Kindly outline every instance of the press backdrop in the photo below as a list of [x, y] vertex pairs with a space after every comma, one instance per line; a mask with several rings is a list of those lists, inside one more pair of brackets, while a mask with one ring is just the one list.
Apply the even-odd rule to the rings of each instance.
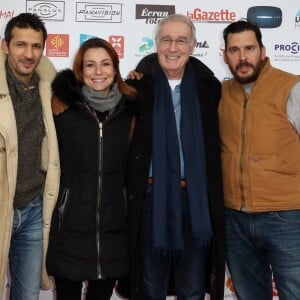
[[[146, 0], [86, 1], [66, 0], [62, 1], [10, 0], [0, 0], [0, 36], [2, 39], [5, 25], [10, 18], [22, 12], [30, 12], [38, 14], [45, 22], [48, 32], [48, 37], [45, 49], [45, 53], [53, 62], [58, 70], [71, 67], [74, 55], [80, 44], [87, 39], [95, 36], [103, 38], [109, 41], [119, 54], [121, 72], [124, 78], [133, 69], [141, 58], [150, 53], [155, 51], [155, 45], [153, 37], [155, 26], [161, 18], [174, 13], [181, 13], [189, 17], [195, 24], [197, 31], [197, 45], [193, 54], [210, 67], [221, 81], [231, 77], [229, 70], [223, 62], [222, 53], [223, 46], [222, 31], [230, 22], [243, 18], [248, 18], [256, 22], [260, 25], [263, 35], [263, 40], [272, 64], [282, 69], [300, 75], [300, 0], [263, 0], [216, 0], [212, 1], [196, 0]], [[227, 271], [226, 276], [226, 286], [224, 299], [236, 299], [230, 277]], [[40, 299], [45, 300], [55, 299], [53, 291], [41, 291]], [[8, 299], [9, 289], [9, 279], [4, 299]], [[276, 290], [274, 286], [274, 300], [278, 299]], [[112, 300], [120, 299], [114, 293]]]

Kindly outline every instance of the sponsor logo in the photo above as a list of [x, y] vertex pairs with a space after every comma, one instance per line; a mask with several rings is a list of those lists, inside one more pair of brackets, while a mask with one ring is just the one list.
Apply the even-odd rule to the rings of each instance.
[[138, 49], [138, 53], [134, 56], [139, 57], [143, 57], [153, 52], [154, 50], [154, 42], [152, 38], [148, 37], [142, 37], [141, 39], [142, 41], [139, 46]]
[[0, 9], [0, 19], [10, 19], [14, 17], [14, 10], [4, 10]]
[[274, 49], [275, 51], [284, 52], [288, 52], [292, 54], [296, 54], [300, 53], [300, 44], [297, 42], [293, 42], [289, 44], [275, 44]]
[[79, 39], [81, 40], [79, 41], [80, 45], [85, 42], [85, 41], [90, 39], [92, 38], [96, 38], [97, 36], [85, 34], [80, 34]]
[[139, 47], [139, 52], [145, 54], [149, 54], [151, 51], [154, 45], [154, 43], [152, 39], [148, 37], [143, 37], [142, 40], [143, 41], [141, 45]]
[[109, 42], [113, 47], [116, 51], [119, 57], [120, 58], [124, 58], [124, 36], [115, 35], [111, 35], [108, 40]]
[[295, 17], [295, 26], [296, 28], [300, 28], [300, 11], [298, 11]]
[[118, 3], [94, 3], [80, 2], [76, 2], [76, 22], [94, 22], [117, 23], [122, 23], [122, 4]]
[[201, 41], [203, 42], [197, 41], [196, 44], [195, 48], [209, 48], [208, 42], [206, 41]]
[[46, 55], [49, 57], [69, 57], [69, 34], [48, 34], [48, 37], [46, 41]]
[[209, 48], [209, 45], [207, 41], [197, 41], [195, 46], [195, 50], [193, 54], [194, 57], [200, 58], [204, 58], [208, 53], [207, 49]]
[[45, 1], [27, 0], [26, 3], [26, 11], [30, 13], [32, 13], [38, 15], [41, 19], [49, 21], [64, 21], [65, 13], [65, 2], [63, 1]]
[[275, 28], [280, 26], [282, 22], [282, 12], [280, 8], [279, 7], [267, 6], [253, 6], [255, 7], [250, 7], [247, 12], [247, 17], [250, 21], [254, 22], [261, 28]]
[[278, 43], [274, 45], [274, 50], [275, 52], [273, 61], [277, 62], [298, 64], [300, 61], [300, 43], [298, 42], [292, 42], [290, 43]]
[[168, 15], [175, 14], [175, 6], [173, 5], [148, 5], [136, 4], [136, 19], [144, 19], [146, 24], [157, 24], [159, 20], [168, 16]]
[[216, 23], [230, 23], [236, 20], [236, 14], [234, 11], [230, 11], [227, 9], [222, 9], [218, 11], [206, 11], [199, 8], [196, 8], [191, 11], [187, 11], [186, 16], [194, 22]]

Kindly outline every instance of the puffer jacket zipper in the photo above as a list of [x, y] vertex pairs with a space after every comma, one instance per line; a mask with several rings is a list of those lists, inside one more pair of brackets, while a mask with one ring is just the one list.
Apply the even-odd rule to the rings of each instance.
[[101, 278], [101, 262], [100, 257], [101, 253], [100, 246], [100, 213], [101, 205], [102, 185], [102, 175], [103, 155], [103, 123], [99, 122], [99, 120], [98, 119], [99, 131], [99, 136], [98, 153], [99, 157], [98, 170], [98, 182], [97, 189], [98, 187], [97, 196], [97, 204], [96, 211], [97, 209], [96, 218], [96, 232], [97, 252], [97, 276], [100, 280]]
[[87, 109], [98, 123], [99, 132], [98, 147], [98, 177], [97, 192], [96, 215], [96, 236], [97, 258], [97, 276], [99, 280], [103, 277], [101, 269], [101, 241], [100, 224], [101, 202], [103, 175], [103, 169], [102, 171], [103, 163], [103, 128], [106, 123], [117, 116], [122, 112], [119, 110], [110, 115], [101, 123], [96, 113], [85, 103]]
[[102, 278], [101, 269], [101, 248], [100, 241], [101, 237], [100, 230], [100, 216], [101, 206], [102, 184], [102, 176], [103, 154], [103, 123], [105, 122], [100, 122], [100, 121], [96, 113], [85, 103], [84, 104], [84, 105], [88, 111], [96, 121], [98, 125], [98, 138], [99, 136], [98, 143], [98, 181], [97, 188], [96, 211], [96, 241], [97, 259], [96, 270], [97, 274], [97, 278], [100, 279]]

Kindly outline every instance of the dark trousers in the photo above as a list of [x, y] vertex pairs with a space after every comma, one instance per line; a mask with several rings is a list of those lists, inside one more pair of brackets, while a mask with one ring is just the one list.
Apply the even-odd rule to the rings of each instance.
[[[92, 280], [88, 281], [87, 291], [86, 292], [86, 300], [110, 300], [111, 296], [112, 296], [113, 290], [115, 283], [115, 279], [110, 279], [106, 280]], [[75, 281], [61, 279], [55, 278], [56, 292], [56, 300], [81, 300], [82, 290], [82, 283], [80, 280], [79, 282]]]
[[140, 261], [141, 289], [142, 295], [141, 300], [165, 300], [168, 293], [168, 286], [171, 279], [173, 280], [176, 295], [178, 300], [203, 300], [205, 297], [205, 293], [207, 285], [209, 261], [211, 247], [205, 247], [200, 249], [195, 247], [192, 242], [189, 218], [187, 204], [187, 192], [185, 188], [181, 189], [181, 195], [183, 211], [183, 226], [186, 248], [183, 254], [154, 255], [152, 245], [152, 186], [149, 185], [146, 192], [142, 212], [140, 234]]

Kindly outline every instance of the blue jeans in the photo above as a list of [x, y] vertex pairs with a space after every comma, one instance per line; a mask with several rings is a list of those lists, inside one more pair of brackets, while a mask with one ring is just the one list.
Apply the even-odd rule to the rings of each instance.
[[280, 300], [300, 300], [300, 210], [280, 211], [264, 213], [253, 213], [249, 214], [244, 212], [226, 209], [226, 257], [229, 270], [231, 274], [233, 283], [238, 299], [245, 300], [251, 300], [255, 299], [272, 300], [272, 272], [274, 277], [275, 283]]
[[[183, 226], [186, 239], [186, 250], [180, 255], [153, 255], [152, 244], [152, 186], [148, 185], [144, 200], [141, 217], [140, 238], [140, 263], [141, 285], [141, 300], [165, 300], [168, 293], [168, 286], [171, 280], [173, 281], [176, 294], [178, 300], [201, 300], [205, 298], [205, 293], [207, 285], [208, 273], [208, 266], [210, 259], [211, 248], [207, 247], [202, 249], [196, 248], [192, 245], [189, 223], [189, 218], [187, 212], [187, 205], [183, 205], [184, 222]], [[186, 197], [186, 189], [181, 189], [181, 197], [183, 204], [187, 204]]]
[[39, 195], [29, 204], [22, 208], [14, 210], [14, 216], [10, 248], [9, 257], [9, 264], [11, 276], [11, 281], [10, 300], [38, 300], [39, 298], [42, 268], [43, 254], [43, 229], [42, 206], [42, 197]]

